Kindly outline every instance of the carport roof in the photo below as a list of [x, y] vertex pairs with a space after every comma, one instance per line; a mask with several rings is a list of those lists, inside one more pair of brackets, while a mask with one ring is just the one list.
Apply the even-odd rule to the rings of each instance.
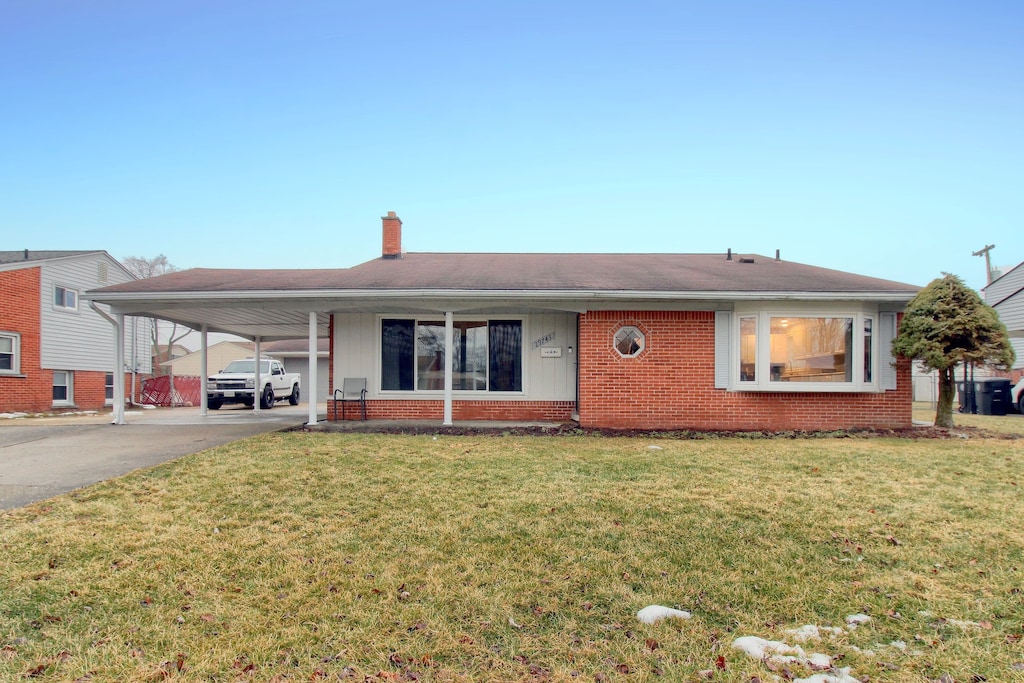
[[204, 323], [212, 330], [268, 339], [307, 337], [309, 313], [317, 313], [318, 333], [325, 337], [328, 315], [334, 312], [407, 313], [455, 311], [502, 312], [533, 310], [585, 311], [593, 308], [711, 306], [743, 300], [793, 299], [827, 301], [872, 301], [901, 307], [917, 293], [917, 286], [750, 254], [592, 254], [406, 253], [397, 258], [378, 258], [348, 269], [272, 269], [266, 270], [192, 269], [89, 291], [85, 297], [111, 306], [116, 312], [157, 317], [196, 327]]

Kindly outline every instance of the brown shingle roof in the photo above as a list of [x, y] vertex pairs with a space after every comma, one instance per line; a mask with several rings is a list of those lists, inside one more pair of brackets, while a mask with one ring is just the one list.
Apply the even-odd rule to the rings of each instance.
[[108, 287], [97, 291], [135, 293], [334, 290], [533, 291], [571, 292], [576, 291], [691, 292], [798, 292], [915, 293], [918, 286], [770, 258], [765, 256], [733, 254], [729, 261], [724, 254], [590, 254], [408, 253], [397, 259], [376, 259], [348, 269], [272, 270], [193, 269]]

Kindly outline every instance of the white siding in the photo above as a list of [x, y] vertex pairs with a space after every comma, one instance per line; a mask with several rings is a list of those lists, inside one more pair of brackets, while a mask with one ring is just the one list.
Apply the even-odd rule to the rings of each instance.
[[[132, 280], [114, 260], [104, 253], [95, 253], [72, 258], [41, 262], [41, 367], [49, 369], [107, 371], [112, 370], [114, 354], [113, 325], [91, 309], [81, 296], [88, 290]], [[149, 357], [149, 321], [141, 318], [136, 325], [139, 372], [149, 372], [151, 364]], [[54, 286], [78, 290], [78, 311], [59, 310], [54, 305]], [[125, 318], [125, 357], [127, 365], [131, 363], [131, 318]]]
[[1009, 331], [1024, 332], [1024, 289], [1005, 299], [995, 307], [1000, 319]]
[[897, 374], [895, 366], [896, 360], [892, 352], [892, 343], [897, 333], [897, 314], [893, 312], [881, 312], [879, 316], [879, 360], [878, 364], [879, 380], [879, 385], [882, 390], [895, 390], [897, 386]]
[[[480, 393], [472, 396], [497, 400], [507, 399], [522, 400], [576, 400], [577, 323], [575, 313], [554, 313], [520, 316], [511, 315], [491, 316], [496, 319], [523, 318], [524, 375], [523, 380], [524, 394]], [[368, 381], [368, 398], [380, 397], [379, 345], [380, 317], [373, 314], [334, 315], [334, 386], [340, 387], [344, 377], [366, 377]], [[541, 347], [557, 347], [561, 349], [561, 358], [541, 358]], [[412, 318], [417, 316], [389, 315], [388, 318]]]
[[340, 388], [344, 377], [367, 377], [368, 396], [372, 397], [378, 395], [379, 377], [378, 341], [375, 336], [380, 333], [376, 315], [371, 314], [334, 315], [334, 372], [333, 387]]
[[985, 302], [994, 307], [1001, 320], [1011, 335], [1011, 342], [1016, 352], [1016, 360], [1014, 368], [1024, 368], [1024, 262], [985, 288]]
[[730, 375], [731, 349], [730, 342], [732, 335], [732, 311], [715, 311], [715, 361], [714, 376], [715, 388], [729, 389]]
[[1024, 263], [1022, 263], [988, 285], [984, 289], [984, 299], [990, 306], [994, 306], [1011, 295], [1020, 291], [1024, 286]]

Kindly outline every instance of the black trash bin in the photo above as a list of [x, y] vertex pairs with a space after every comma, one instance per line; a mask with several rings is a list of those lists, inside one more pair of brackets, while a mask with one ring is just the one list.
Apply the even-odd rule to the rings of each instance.
[[957, 394], [958, 398], [958, 411], [963, 414], [973, 414], [977, 412], [977, 398], [975, 388], [976, 382], [956, 381]]
[[1006, 415], [1009, 409], [1010, 397], [1010, 380], [1003, 378], [980, 378], [975, 381], [975, 390], [977, 401], [977, 413], [985, 415]]

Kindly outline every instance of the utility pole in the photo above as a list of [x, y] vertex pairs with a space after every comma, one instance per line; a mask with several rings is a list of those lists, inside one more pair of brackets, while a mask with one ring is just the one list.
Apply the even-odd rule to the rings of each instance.
[[986, 270], [987, 284], [992, 283], [992, 272], [989, 252], [996, 246], [994, 245], [988, 245], [981, 249], [972, 253], [973, 256], [984, 256], [986, 263]]

